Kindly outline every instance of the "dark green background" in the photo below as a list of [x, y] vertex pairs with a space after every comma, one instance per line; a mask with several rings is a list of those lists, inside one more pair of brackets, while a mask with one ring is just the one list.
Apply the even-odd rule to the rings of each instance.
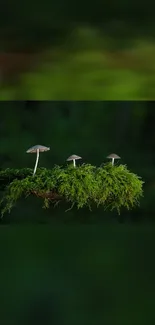
[[130, 39], [131, 36], [135, 36], [136, 32], [147, 37], [155, 34], [154, 13], [153, 15], [154, 5], [150, 0], [146, 3], [136, 4], [134, 0], [128, 1], [121, 0], [108, 2], [109, 1], [102, 2], [98, 0], [96, 2], [87, 0], [84, 4], [81, 0], [77, 2], [59, 0], [55, 2], [47, 0], [38, 2], [36, 1], [27, 1], [24, 5], [18, 0], [13, 2], [9, 0], [1, 2], [0, 25], [0, 30], [2, 35], [1, 48], [2, 50], [15, 51], [29, 51], [41, 49], [46, 46], [49, 46], [61, 43], [70, 32], [74, 31], [75, 27], [82, 25], [89, 25], [100, 28], [103, 32], [103, 33], [114, 37]]
[[1, 4], [0, 19], [0, 34], [1, 38], [0, 49], [0, 100], [7, 100], [78, 100], [144, 100], [155, 99], [155, 66], [154, 62], [155, 52], [154, 40], [155, 36], [154, 3], [150, 0], [139, 4], [134, 1], [108, 1], [84, 2], [80, 1], [72, 3], [72, 1], [28, 1], [23, 4], [20, 0], [13, 1], [3, 0]]
[[66, 207], [62, 207], [43, 211], [41, 200], [31, 198], [19, 202], [10, 215], [6, 215], [1, 222], [0, 239], [1, 278], [0, 283], [0, 323], [5, 325], [24, 324], [96, 325], [100, 324], [113, 325], [143, 325], [154, 324], [155, 320], [154, 304], [155, 296], [155, 284], [154, 280], [155, 266], [154, 260], [155, 234], [154, 215], [155, 211], [154, 198], [155, 130], [154, 125], [155, 117], [154, 102], [149, 102], [0, 102], [1, 117], [0, 124], [0, 153], [1, 169], [12, 168], [33, 167], [35, 162], [35, 155], [26, 154], [27, 149], [36, 144], [50, 146], [50, 151], [40, 155], [39, 166], [51, 168], [56, 164], [66, 164], [66, 158], [73, 153], [83, 156], [83, 162], [99, 165], [106, 161], [106, 157], [109, 153], [114, 152], [121, 156], [121, 163], [126, 164], [131, 171], [141, 176], [145, 182], [144, 191], [144, 197], [141, 201], [140, 207], [129, 213], [122, 211], [121, 221], [115, 213], [104, 213], [102, 209], [90, 211], [86, 210], [64, 212]]
[[155, 284], [154, 279], [155, 265], [154, 261], [155, 231], [154, 225], [129, 225], [118, 224], [114, 225], [52, 226], [1, 226], [1, 248], [0, 252], [1, 260], [1, 267], [0, 318], [1, 324], [40, 324], [91, 325], [106, 324], [131, 325], [129, 324], [141, 325], [154, 324], [155, 320], [154, 304], [155, 300]]

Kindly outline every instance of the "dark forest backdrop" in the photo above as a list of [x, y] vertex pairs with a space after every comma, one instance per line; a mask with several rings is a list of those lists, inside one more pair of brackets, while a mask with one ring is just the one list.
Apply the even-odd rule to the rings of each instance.
[[1, 41], [1, 49], [11, 51], [36, 51], [44, 46], [54, 45], [57, 44], [77, 26], [84, 25], [90, 25], [101, 28], [107, 35], [120, 37], [123, 36], [128, 40], [132, 36], [141, 34], [147, 37], [148, 35], [155, 36], [155, 27], [153, 11], [154, 5], [150, 0], [147, 3], [147, 7], [145, 2], [140, 5], [132, 0], [129, 2], [125, 2], [121, 0], [109, 2], [108, 1], [102, 2], [98, 0], [96, 2], [80, 1], [76, 2], [59, 0], [60, 1], [53, 2], [46, 0], [39, 3], [36, 1], [31, 2], [30, 0], [23, 4], [18, 0], [13, 3], [10, 0], [1, 2], [0, 26], [2, 43]]
[[0, 34], [1, 38], [0, 51], [0, 99], [9, 100], [34, 100], [105, 100], [115, 99], [119, 100], [155, 99], [155, 66], [154, 62], [155, 52], [154, 39], [155, 35], [154, 10], [154, 4], [149, 0], [146, 7], [145, 2], [140, 4], [133, 1], [90, 2], [53, 1], [47, 0], [43, 2], [29, 1], [22, 3], [18, 0], [12, 2], [8, 0], [1, 3], [0, 20]]

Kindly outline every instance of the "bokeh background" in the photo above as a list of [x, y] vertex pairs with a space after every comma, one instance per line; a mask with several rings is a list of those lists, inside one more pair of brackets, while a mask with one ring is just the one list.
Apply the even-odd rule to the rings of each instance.
[[115, 213], [104, 212], [102, 208], [91, 211], [86, 209], [64, 212], [66, 207], [62, 206], [46, 210], [42, 209], [42, 203], [39, 199], [29, 198], [20, 201], [10, 214], [6, 215], [1, 221], [0, 232], [0, 257], [1, 261], [0, 300], [0, 323], [4, 325], [20, 324], [85, 325], [132, 325], [146, 325], [155, 323], [154, 305], [155, 301], [155, 283], [154, 279], [155, 269], [154, 257], [155, 241], [155, 226], [154, 222], [155, 210], [155, 152], [155, 115], [154, 102], [110, 101], [21, 101], [7, 102], [0, 102], [0, 153], [1, 169], [29, 167], [33, 168], [35, 161], [35, 155], [25, 153], [27, 149], [36, 144], [50, 146], [51, 150], [40, 155], [39, 166], [51, 168], [56, 164], [65, 165], [67, 157], [73, 153], [82, 156], [84, 163], [90, 163], [98, 166], [107, 161], [105, 157], [113, 151], [122, 157], [119, 163], [126, 164], [131, 171], [142, 177], [145, 182], [144, 189], [144, 196], [140, 203], [140, 207], [130, 212], [123, 211], [120, 217]]
[[0, 99], [9, 100], [88, 100], [116, 100], [155, 99], [155, 65], [154, 61], [155, 51], [154, 39], [155, 35], [154, 10], [154, 5], [151, 0], [140, 4], [132, 0], [128, 3], [122, 0], [102, 3], [98, 0], [94, 2], [76, 2], [59, 0], [54, 2], [47, 0], [39, 2], [27, 0], [24, 5], [18, 0], [13, 2], [9, 0], [3, 0], [1, 4], [0, 21], [0, 33], [1, 37], [0, 52]]

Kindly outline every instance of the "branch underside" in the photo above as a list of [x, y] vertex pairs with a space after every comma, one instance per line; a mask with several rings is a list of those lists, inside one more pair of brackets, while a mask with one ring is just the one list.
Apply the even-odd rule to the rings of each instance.
[[63, 200], [63, 197], [58, 194], [51, 191], [52, 192], [45, 192], [31, 191], [31, 194], [35, 195], [35, 196], [43, 198], [47, 198], [51, 200]]

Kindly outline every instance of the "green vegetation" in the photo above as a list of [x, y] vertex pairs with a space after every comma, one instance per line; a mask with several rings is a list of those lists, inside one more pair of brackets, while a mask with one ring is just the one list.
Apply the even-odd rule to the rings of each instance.
[[[108, 35], [103, 33], [99, 28], [92, 28], [89, 26], [75, 29], [60, 46], [53, 46], [49, 44], [48, 48], [43, 48], [41, 52], [32, 55], [26, 54], [24, 57], [19, 54], [10, 55], [9, 59], [5, 59], [3, 65], [2, 85], [0, 91], [0, 96], [1, 100], [98, 100], [146, 100], [155, 98], [155, 68], [154, 59], [155, 51], [154, 40], [150, 37], [141, 36], [137, 34], [129, 40], [125, 38], [112, 38]], [[27, 70], [25, 67], [27, 63]]]
[[3, 216], [5, 212], [10, 212], [13, 206], [16, 204], [17, 200], [24, 196], [25, 198], [30, 195], [36, 195], [44, 200], [43, 208], [49, 208], [51, 203], [57, 204], [62, 201], [65, 201], [71, 204], [71, 209], [74, 205], [79, 209], [85, 206], [91, 208], [94, 203], [97, 207], [101, 205], [106, 209], [112, 210], [116, 209], [120, 215], [120, 209], [124, 207], [129, 210], [139, 204], [139, 200], [143, 193], [142, 184], [143, 186], [143, 181], [136, 175], [132, 173], [123, 165], [118, 165], [112, 166], [111, 162], [99, 167], [96, 167], [89, 164], [84, 164], [75, 168], [71, 165], [64, 167], [56, 166], [52, 169], [41, 168], [37, 170], [36, 176], [32, 177], [33, 170], [29, 169], [16, 170], [8, 169], [0, 172], [0, 185], [4, 190], [4, 195], [1, 201], [2, 208], [1, 215]]
[[[70, 49], [59, 54], [49, 53], [48, 60], [46, 59], [47, 54], [36, 70], [28, 73], [22, 76], [19, 91], [19, 99], [52, 100], [141, 100], [154, 99], [155, 95], [154, 90], [155, 81], [154, 72], [154, 60], [155, 46], [151, 41], [139, 40], [135, 40], [126, 48], [115, 48], [113, 43], [102, 38], [99, 45], [94, 44], [91, 49], [90, 47], [81, 49], [84, 39], [78, 42], [82, 45], [73, 50], [70, 44]], [[87, 44], [87, 36], [84, 43]], [[77, 43], [75, 38], [74, 43]]]

